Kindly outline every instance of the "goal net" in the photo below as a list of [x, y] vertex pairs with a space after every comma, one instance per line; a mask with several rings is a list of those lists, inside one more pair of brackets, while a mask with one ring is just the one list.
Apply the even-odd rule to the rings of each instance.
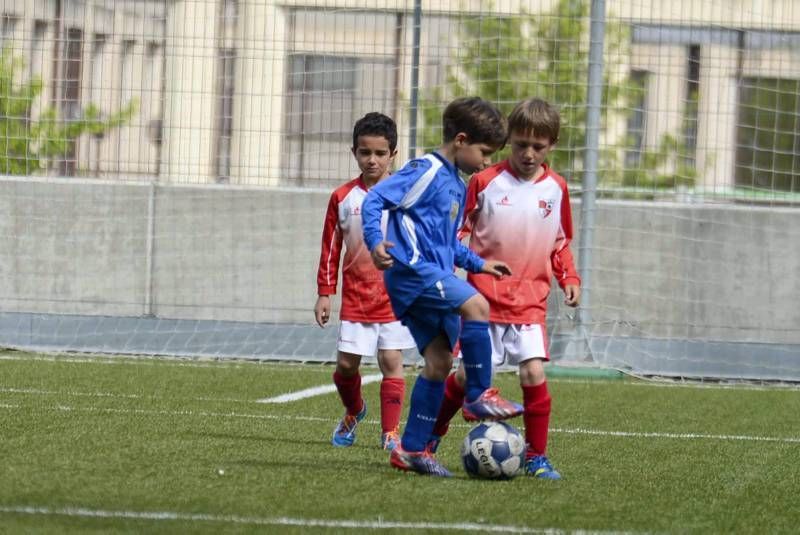
[[572, 246], [584, 283], [584, 306], [568, 308], [555, 284], [549, 301], [548, 330], [554, 364], [614, 368], [636, 374], [715, 379], [798, 381], [800, 377], [800, 60], [800, 6], [792, 0], [699, 1], [617, 0], [304, 0], [65, 0], [51, 3], [5, 0], [1, 12], [0, 125], [0, 345], [38, 350], [331, 361], [336, 352], [336, 323], [322, 330], [313, 321], [322, 221], [331, 191], [359, 173], [351, 152], [353, 122], [375, 110], [395, 118], [400, 134], [396, 165], [439, 146], [442, 107], [454, 97], [479, 94], [508, 112], [520, 99], [537, 95], [557, 105], [562, 119], [561, 137], [549, 163], [569, 182], [576, 233]]

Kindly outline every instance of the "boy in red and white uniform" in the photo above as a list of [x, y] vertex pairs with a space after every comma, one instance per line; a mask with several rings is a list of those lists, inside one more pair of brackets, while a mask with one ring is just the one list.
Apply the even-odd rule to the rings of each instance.
[[367, 408], [362, 396], [359, 366], [362, 355], [376, 355], [383, 377], [380, 388], [382, 437], [381, 444], [384, 449], [393, 449], [399, 441], [398, 429], [405, 392], [402, 350], [415, 347], [415, 342], [409, 331], [394, 316], [381, 272], [374, 267], [369, 250], [364, 245], [361, 217], [361, 205], [370, 188], [389, 175], [391, 162], [396, 154], [397, 132], [394, 120], [375, 111], [364, 116], [354, 126], [352, 151], [362, 174], [341, 186], [331, 194], [325, 218], [317, 279], [318, 297], [314, 310], [316, 322], [322, 327], [330, 320], [331, 297], [336, 291], [342, 244], [345, 250], [342, 266], [342, 297], [336, 370], [332, 376], [346, 413], [333, 431], [332, 444], [338, 447], [351, 446], [355, 441], [356, 425], [366, 416]]
[[[571, 211], [566, 181], [544, 162], [558, 140], [560, 121], [558, 111], [542, 99], [528, 99], [518, 104], [509, 117], [509, 158], [473, 176], [469, 184], [465, 210], [466, 218], [460, 236], [469, 235], [469, 247], [480, 256], [504, 261], [509, 265], [512, 275], [499, 279], [482, 274], [469, 274], [468, 279], [489, 302], [493, 366], [517, 363], [523, 395], [525, 434], [527, 444], [526, 473], [540, 478], [561, 479], [545, 455], [551, 406], [543, 365], [549, 358], [546, 331], [546, 307], [553, 275], [564, 292], [566, 305], [576, 307], [580, 299], [580, 281], [569, 246], [573, 235]], [[460, 368], [446, 380], [445, 397], [434, 430], [434, 439], [429, 445], [434, 451], [438, 445], [438, 438], [447, 432], [449, 422], [462, 405], [464, 397], [464, 369]]]

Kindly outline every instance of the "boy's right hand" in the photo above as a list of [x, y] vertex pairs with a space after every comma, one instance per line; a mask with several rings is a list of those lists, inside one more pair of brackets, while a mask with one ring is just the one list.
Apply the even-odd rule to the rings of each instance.
[[393, 265], [393, 258], [386, 250], [394, 246], [393, 242], [385, 241], [385, 240], [376, 245], [371, 254], [371, 256], [373, 263], [378, 270], [385, 270], [389, 268]]
[[485, 262], [481, 271], [483, 273], [490, 274], [498, 278], [500, 278], [507, 275], [511, 275], [512, 273], [508, 265], [502, 261], [487, 259]]
[[315, 317], [316, 321], [320, 327], [324, 327], [330, 319], [331, 305], [329, 295], [319, 295], [314, 308]]

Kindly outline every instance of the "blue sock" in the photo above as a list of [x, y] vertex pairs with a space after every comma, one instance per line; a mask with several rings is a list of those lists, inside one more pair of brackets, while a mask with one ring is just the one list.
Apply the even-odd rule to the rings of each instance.
[[443, 381], [434, 381], [426, 379], [420, 375], [416, 380], [410, 398], [409, 411], [405, 429], [401, 440], [402, 448], [407, 451], [418, 452], [424, 450], [431, 436], [438, 414], [444, 394], [445, 385]]
[[468, 402], [474, 401], [491, 385], [492, 371], [491, 364], [491, 342], [488, 330], [489, 326], [488, 322], [471, 320], [463, 322], [460, 338], [460, 344], [463, 364], [466, 374], [465, 397]]

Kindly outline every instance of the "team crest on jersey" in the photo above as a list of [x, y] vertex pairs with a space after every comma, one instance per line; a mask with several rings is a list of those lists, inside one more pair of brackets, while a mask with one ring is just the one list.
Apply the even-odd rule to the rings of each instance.
[[456, 218], [458, 214], [459, 208], [459, 204], [456, 200], [452, 201], [451, 200], [450, 218], [451, 222], [455, 221]]
[[360, 207], [358, 205], [351, 210], [351, 215], [361, 215]]
[[539, 199], [539, 210], [541, 215], [543, 219], [548, 217], [552, 211], [555, 200], [553, 199]]

